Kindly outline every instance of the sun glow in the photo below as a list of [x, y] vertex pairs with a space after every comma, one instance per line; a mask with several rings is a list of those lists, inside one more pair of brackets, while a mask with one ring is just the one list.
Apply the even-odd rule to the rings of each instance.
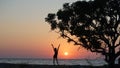
[[68, 52], [64, 52], [64, 55], [67, 56], [68, 54]]

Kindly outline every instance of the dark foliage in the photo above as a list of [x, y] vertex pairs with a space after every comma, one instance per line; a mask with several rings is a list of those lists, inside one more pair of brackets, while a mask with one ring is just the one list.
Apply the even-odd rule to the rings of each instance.
[[[87, 1], [89, 2], [83, 1], [78, 1], [71, 4], [67, 3], [64, 4], [62, 9], [58, 10], [59, 11], [55, 14], [48, 14], [48, 15], [45, 19], [51, 26], [51, 28], [52, 30], [59, 29], [59, 34], [60, 32], [61, 37], [65, 38], [69, 41], [67, 42], [74, 42], [76, 46], [77, 45], [83, 46], [85, 48], [91, 51], [91, 52], [95, 52], [100, 53], [104, 55], [105, 55], [105, 60], [110, 64], [114, 64], [115, 59], [120, 55], [120, 50], [116, 49], [119, 47], [120, 47], [120, 40], [116, 41], [120, 36], [120, 0], [95, 0], [93, 1]], [[71, 37], [73, 36], [77, 37], [75, 38]], [[117, 41], [117, 44], [116, 42]]]

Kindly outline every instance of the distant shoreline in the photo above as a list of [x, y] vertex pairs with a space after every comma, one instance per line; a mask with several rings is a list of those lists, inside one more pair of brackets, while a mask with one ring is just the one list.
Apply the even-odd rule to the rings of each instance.
[[[96, 66], [82, 65], [45, 65], [31, 64], [20, 64], [6, 63], [0, 63], [0, 68], [108, 68], [108, 66], [107, 65], [101, 66]], [[120, 65], [116, 64], [115, 67], [116, 68], [120, 68]]]
[[[52, 58], [37, 58], [25, 57], [21, 58], [17, 57], [7, 57], [3, 58], [5, 57], [0, 57], [0, 59], [54, 59]], [[93, 58], [95, 59], [89, 58], [76, 58], [78, 59], [74, 58], [70, 59], [69, 57], [69, 59], [65, 58], [57, 58], [60, 60], [83, 60], [87, 59], [91, 60], [102, 59], [104, 58]]]
[[[41, 60], [54, 60], [51, 58], [1, 58], [0, 56], [0, 59], [24, 59], [22, 60], [26, 59], [30, 60], [28, 59], [32, 60], [30, 59]], [[86, 59], [88, 58], [80, 59], [59, 59], [58, 57], [58, 60], [104, 60], [102, 59]]]

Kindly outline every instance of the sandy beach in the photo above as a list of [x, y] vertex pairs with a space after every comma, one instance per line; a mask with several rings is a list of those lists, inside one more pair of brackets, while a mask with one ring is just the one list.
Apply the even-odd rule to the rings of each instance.
[[[25, 64], [16, 64], [4, 63], [0, 63], [0, 68], [108, 68], [108, 66], [107, 65], [101, 66], [91, 66], [77, 65], [39, 65]], [[120, 65], [115, 65], [115, 68], [120, 68]]]

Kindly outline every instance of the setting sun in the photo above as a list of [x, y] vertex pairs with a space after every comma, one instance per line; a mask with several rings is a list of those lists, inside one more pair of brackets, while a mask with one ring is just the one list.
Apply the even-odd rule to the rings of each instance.
[[68, 52], [64, 52], [64, 55], [67, 56], [68, 54]]

